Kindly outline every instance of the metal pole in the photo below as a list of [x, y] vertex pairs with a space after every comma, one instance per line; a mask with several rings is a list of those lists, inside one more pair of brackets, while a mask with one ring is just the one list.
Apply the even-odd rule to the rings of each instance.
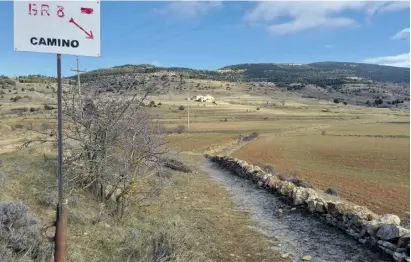
[[79, 58], [77, 55], [76, 60], [76, 69], [72, 69], [70, 70], [77, 73], [77, 80], [78, 90], [80, 98], [80, 103], [81, 101], [81, 88], [80, 73], [82, 72], [86, 72], [85, 70], [81, 70], [79, 67]]
[[63, 204], [63, 199], [62, 178], [62, 156], [63, 152], [62, 137], [62, 93], [61, 72], [61, 54], [57, 54], [57, 82], [58, 86], [57, 90], [58, 106], [58, 200], [59, 204]]
[[78, 90], [80, 98], [81, 98], [81, 90], [80, 77], [79, 62], [79, 58], [78, 55], [76, 59], [77, 61], [77, 78]]
[[188, 114], [187, 117], [188, 125], [187, 129], [188, 128], [189, 130], [190, 126], [190, 121], [189, 117], [190, 113], [190, 107], [189, 103], [190, 99], [189, 96], [190, 96], [188, 91], [187, 104], [188, 112], [187, 110]]
[[67, 224], [68, 220], [67, 211], [67, 204], [63, 202], [63, 188], [62, 171], [63, 157], [62, 130], [63, 126], [62, 119], [62, 94], [61, 71], [61, 54], [57, 54], [57, 81], [58, 89], [57, 87], [58, 109], [58, 201], [56, 218], [55, 227], [56, 225], [55, 242], [55, 247], [54, 262], [67, 262]]

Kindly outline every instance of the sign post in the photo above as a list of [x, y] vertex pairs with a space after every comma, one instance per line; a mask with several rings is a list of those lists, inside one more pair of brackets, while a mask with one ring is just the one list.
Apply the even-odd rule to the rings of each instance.
[[55, 248], [54, 261], [59, 262], [67, 261], [67, 204], [63, 202], [63, 176], [62, 172], [63, 156], [63, 140], [62, 103], [62, 79], [61, 54], [98, 57], [100, 56], [100, 1], [92, 1], [88, 0], [78, 1], [45, 1], [35, 0], [31, 1], [23, 0], [14, 0], [14, 51], [22, 51], [46, 53], [53, 53], [57, 54], [57, 63], [58, 135], [58, 202], [55, 222], [44, 230], [45, 231], [52, 226], [56, 227], [55, 237], [51, 239], [55, 244]]

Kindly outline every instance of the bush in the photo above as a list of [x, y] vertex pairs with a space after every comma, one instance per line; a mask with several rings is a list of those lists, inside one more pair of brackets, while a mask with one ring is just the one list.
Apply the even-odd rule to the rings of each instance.
[[183, 125], [178, 125], [176, 129], [176, 133], [181, 134], [185, 132], [185, 126]]
[[189, 173], [193, 171], [192, 170], [182, 162], [178, 160], [174, 159], [166, 159], [163, 164], [164, 166], [173, 170], [180, 171], [185, 173]]
[[326, 135], [326, 131], [324, 130], [322, 130], [321, 133], [322, 136], [325, 136]]
[[34, 112], [38, 110], [37, 109], [33, 107], [31, 107], [30, 110], [30, 112]]
[[32, 87], [32, 88], [27, 89], [30, 91], [35, 91], [35, 88]]
[[325, 191], [325, 193], [330, 194], [328, 195], [338, 196], [339, 194], [337, 190], [333, 188], [327, 188]]
[[12, 108], [11, 111], [13, 113], [20, 113], [27, 112], [28, 110], [28, 108], [24, 107], [20, 107], [18, 108]]
[[6, 94], [6, 92], [2, 90], [0, 91], [0, 95], [2, 95]]
[[163, 104], [160, 102], [159, 101], [158, 106], [161, 106]]
[[347, 105], [347, 102], [344, 101], [343, 104], [346, 105]]
[[256, 132], [254, 132], [250, 135], [240, 135], [240, 139], [243, 141], [250, 141], [258, 137], [258, 133]]
[[12, 102], [16, 102], [22, 98], [21, 96], [18, 96], [14, 97], [10, 98], [10, 99]]
[[23, 129], [24, 127], [24, 125], [20, 124], [15, 124], [14, 127], [14, 129]]
[[15, 81], [11, 79], [6, 79], [5, 82], [6, 84], [11, 85], [15, 85]]
[[24, 92], [25, 90], [25, 88], [22, 88], [21, 91]]
[[185, 108], [185, 107], [181, 105], [181, 107], [180, 105], [178, 109], [180, 110], [184, 110]]
[[47, 123], [41, 123], [40, 128], [40, 130], [44, 131], [45, 130], [51, 129], [52, 128], [51, 124]]
[[259, 106], [258, 108], [257, 106], [256, 110], [260, 110]]
[[75, 196], [71, 196], [69, 199], [68, 204], [71, 206], [76, 206], [80, 204], [81, 200], [80, 196], [76, 195]]
[[46, 256], [50, 256], [52, 252], [52, 248], [48, 250], [48, 254], [46, 254], [46, 250], [42, 245], [41, 239], [42, 240], [37, 218], [31, 216], [27, 213], [28, 209], [23, 203], [19, 202], [0, 201], [0, 261], [13, 261], [22, 260], [26, 261], [32, 259], [36, 261], [46, 260]]
[[383, 104], [383, 100], [379, 98], [375, 100], [374, 103], [374, 104], [379, 105]]
[[159, 222], [157, 226], [153, 226], [151, 229], [137, 230], [131, 227], [125, 234], [119, 246], [122, 247], [119, 261], [148, 261], [146, 262], [184, 261], [197, 262], [208, 261], [205, 255], [200, 252], [196, 251], [196, 243], [200, 237], [196, 233], [197, 231], [192, 223], [182, 220], [178, 215]]
[[334, 99], [334, 103], [338, 103], [336, 104], [340, 103], [339, 99]]
[[55, 190], [51, 190], [53, 191], [43, 192], [38, 196], [38, 199], [39, 203], [45, 206], [49, 206], [53, 207], [57, 206], [58, 202], [58, 192]]
[[44, 110], [52, 110], [55, 108], [53, 106], [45, 104], [44, 106]]

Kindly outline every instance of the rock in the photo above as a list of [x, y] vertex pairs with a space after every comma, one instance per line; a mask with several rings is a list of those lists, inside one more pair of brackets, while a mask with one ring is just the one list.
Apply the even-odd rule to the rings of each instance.
[[389, 214], [383, 214], [385, 215], [381, 215], [376, 218], [376, 222], [380, 224], [391, 224], [400, 225], [400, 219], [397, 215]]
[[376, 220], [371, 220], [373, 221], [366, 222], [363, 227], [364, 227], [365, 230], [367, 234], [372, 235], [370, 236], [375, 236], [380, 225], [381, 224], [378, 224]]
[[308, 204], [308, 209], [311, 213], [315, 212], [316, 206], [316, 201], [314, 200], [309, 200], [307, 204]]
[[363, 244], [366, 244], [367, 240], [363, 238], [357, 240], [359, 241], [359, 242]]
[[391, 240], [396, 239], [400, 237], [400, 231], [397, 225], [393, 224], [386, 224], [379, 227], [379, 228], [376, 234], [377, 237], [383, 240]]
[[394, 251], [391, 250], [387, 248], [381, 247], [379, 248], [384, 251], [386, 253], [392, 256], [394, 255]]
[[278, 215], [279, 217], [283, 215], [283, 209], [281, 208], [279, 208], [276, 213], [277, 217]]
[[262, 181], [258, 181], [257, 184], [260, 188], [261, 187], [263, 186], [263, 182]]
[[281, 255], [281, 258], [288, 258], [289, 256], [289, 254], [287, 253], [285, 253]]
[[397, 249], [396, 245], [393, 244], [389, 242], [381, 240], [380, 239], [377, 243], [381, 246], [382, 246], [391, 250], [396, 251], [396, 247]]
[[284, 196], [289, 196], [293, 191], [293, 190], [296, 186], [291, 182], [287, 182], [289, 181], [283, 183], [281, 189], [280, 188], [280, 193]]
[[304, 203], [304, 202], [308, 197], [308, 192], [304, 189], [306, 188], [299, 187], [295, 187], [293, 190], [293, 204], [296, 205], [300, 205]]
[[269, 178], [267, 183], [267, 187], [271, 189], [275, 189], [280, 180], [275, 176], [273, 176]]
[[337, 209], [337, 203], [332, 202], [328, 202], [327, 205], [327, 207], [328, 213], [334, 217], [338, 216], [339, 214], [338, 210]]
[[319, 213], [325, 213], [324, 202], [321, 200], [316, 203], [315, 211]]
[[409, 236], [404, 236], [399, 239], [397, 243], [397, 247], [402, 248], [408, 247], [407, 246], [410, 242], [410, 236], [408, 235]]
[[393, 255], [393, 257], [396, 262], [400, 262], [405, 261], [403, 260], [407, 257], [406, 255], [401, 253], [395, 252]]
[[297, 209], [294, 207], [289, 210], [291, 211], [295, 211]]
[[349, 220], [352, 216], [352, 211], [354, 211], [354, 206], [352, 204], [344, 202], [339, 202], [338, 204], [337, 202], [336, 208], [339, 214], [346, 214], [347, 216], [350, 215]]
[[398, 248], [394, 251], [400, 253], [405, 253], [407, 250], [407, 248]]
[[312, 260], [312, 256], [306, 255], [308, 256], [303, 256], [302, 259], [304, 261], [311, 261]]
[[360, 237], [364, 237], [367, 233], [367, 229], [365, 225], [364, 225], [361, 230], [360, 233]]
[[254, 166], [254, 170], [258, 172], [263, 172], [264, 173], [262, 169], [258, 166]]

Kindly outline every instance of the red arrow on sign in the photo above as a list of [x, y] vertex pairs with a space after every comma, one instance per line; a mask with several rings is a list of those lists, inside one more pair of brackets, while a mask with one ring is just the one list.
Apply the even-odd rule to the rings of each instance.
[[88, 39], [94, 39], [92, 31], [90, 29], [90, 32], [87, 31], [78, 24], [75, 22], [73, 18], [72, 17], [69, 21], [69, 23], [72, 23], [80, 29], [86, 34]]

